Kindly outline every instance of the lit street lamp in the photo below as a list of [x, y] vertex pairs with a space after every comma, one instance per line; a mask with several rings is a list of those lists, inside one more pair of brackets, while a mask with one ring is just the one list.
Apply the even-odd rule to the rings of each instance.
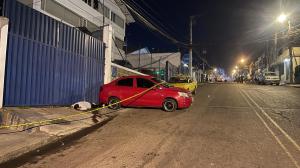
[[277, 22], [282, 23], [284, 23], [288, 18], [286, 14], [283, 13], [277, 17]]
[[[290, 69], [289, 73], [290, 83], [293, 83], [294, 79], [293, 81], [293, 71], [294, 73], [293, 66], [293, 54], [290, 37], [291, 27], [291, 22], [287, 14], [282, 13], [282, 14], [277, 17], [277, 22], [281, 23], [282, 24], [286, 24], [287, 22], [288, 30], [288, 45], [289, 55]], [[274, 36], [277, 38], [277, 35]], [[277, 41], [277, 39], [274, 40]]]
[[243, 59], [241, 59], [240, 62], [243, 63], [246, 61]]

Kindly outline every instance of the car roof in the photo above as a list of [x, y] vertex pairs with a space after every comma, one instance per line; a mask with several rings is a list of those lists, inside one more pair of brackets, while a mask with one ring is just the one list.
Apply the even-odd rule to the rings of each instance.
[[145, 78], [149, 79], [150, 78], [155, 78], [153, 76], [147, 75], [132, 75], [128, 76], [123, 76], [118, 79], [123, 78]]

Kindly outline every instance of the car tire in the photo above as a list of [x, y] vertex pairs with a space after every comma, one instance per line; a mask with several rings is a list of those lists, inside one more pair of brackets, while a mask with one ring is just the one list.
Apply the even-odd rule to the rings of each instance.
[[110, 97], [108, 101], [108, 108], [113, 110], [117, 110], [121, 108], [121, 104], [116, 102], [120, 102], [120, 99], [116, 97]]
[[172, 112], [176, 110], [178, 106], [176, 101], [174, 99], [168, 98], [163, 102], [163, 108], [162, 106], [163, 110], [165, 110], [167, 112]]

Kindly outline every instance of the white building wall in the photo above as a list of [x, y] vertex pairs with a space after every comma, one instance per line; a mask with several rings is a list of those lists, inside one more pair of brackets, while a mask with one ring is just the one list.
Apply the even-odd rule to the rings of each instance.
[[[96, 25], [97, 26], [103, 26], [103, 15], [98, 11], [93, 8], [81, 0], [52, 0], [54, 1], [68, 9], [88, 21]], [[125, 30], [126, 26], [122, 28], [116, 24], [112, 21], [111, 20], [111, 15], [110, 18], [105, 17], [105, 25], [109, 24], [112, 25], [114, 36], [124, 41], [125, 34]], [[125, 16], [117, 5], [113, 0], [104, 0], [104, 5], [110, 9], [110, 16], [112, 11], [113, 12], [119, 16], [126, 22], [126, 18]], [[58, 18], [43, 10], [41, 4], [42, 6], [41, 0], [33, 0], [33, 5], [32, 7], [37, 10], [58, 20], [62, 20]], [[114, 55], [113, 54], [112, 59], [122, 59], [116, 47], [113, 47], [113, 51]], [[120, 49], [123, 54], [124, 50]], [[102, 2], [102, 0], [99, 1]]]
[[8, 29], [8, 24], [9, 20], [8, 19], [4, 17], [0, 17], [0, 107], [1, 109], [3, 105], [4, 89], [5, 72], [6, 62], [6, 55], [7, 47]]

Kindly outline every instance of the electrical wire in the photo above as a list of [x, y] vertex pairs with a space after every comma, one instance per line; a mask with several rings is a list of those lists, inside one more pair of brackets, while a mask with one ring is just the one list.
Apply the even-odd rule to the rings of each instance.
[[185, 46], [186, 48], [189, 44], [182, 42], [171, 36], [167, 33], [164, 31], [160, 29], [155, 25], [151, 23], [136, 10], [126, 2], [123, 0], [119, 0], [121, 1], [125, 4], [124, 5], [138, 17], [138, 19], [151, 29], [159, 33], [166, 38], [176, 45]]

